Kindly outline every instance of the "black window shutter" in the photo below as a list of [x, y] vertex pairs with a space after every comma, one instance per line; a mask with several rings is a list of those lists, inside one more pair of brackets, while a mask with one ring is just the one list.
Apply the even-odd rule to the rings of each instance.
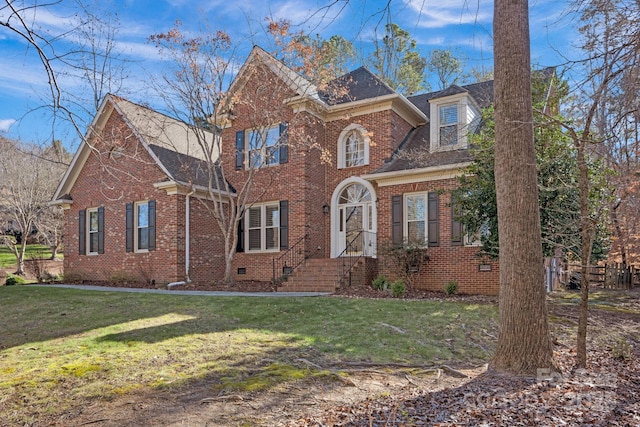
[[244, 252], [244, 225], [245, 219], [244, 215], [241, 215], [238, 224], [237, 232], [238, 236], [236, 248], [236, 252], [240, 253]]
[[236, 131], [236, 155], [235, 170], [239, 170], [243, 169], [244, 161], [244, 145], [245, 131]]
[[133, 252], [133, 240], [134, 242], [133, 235], [133, 203], [127, 203], [126, 206], [126, 252]]
[[104, 207], [99, 207], [98, 210], [98, 253], [100, 254], [104, 254]]
[[156, 250], [156, 204], [155, 200], [150, 200], [148, 203], [148, 250]]
[[288, 127], [287, 123], [284, 122], [280, 124], [279, 131], [280, 138], [279, 139], [279, 159], [280, 163], [287, 163], [288, 161], [289, 146], [288, 145], [288, 132], [287, 134]]
[[85, 232], [86, 234], [85, 210], [81, 210], [78, 214], [78, 237], [79, 241], [78, 242], [78, 251], [80, 255], [86, 255], [86, 237]]
[[289, 245], [288, 232], [288, 201], [280, 201], [279, 209], [280, 225], [279, 234], [280, 232], [280, 249], [284, 250], [288, 249]]
[[439, 223], [438, 219], [439, 207], [439, 202], [438, 193], [434, 192], [428, 192], [428, 246], [439, 246]]
[[403, 195], [398, 195], [396, 196], [392, 196], [392, 243], [395, 245], [403, 245]]
[[461, 246], [463, 243], [463, 229], [462, 224], [455, 219], [458, 213], [458, 208], [457, 204], [453, 195], [452, 194], [451, 201], [451, 246]]

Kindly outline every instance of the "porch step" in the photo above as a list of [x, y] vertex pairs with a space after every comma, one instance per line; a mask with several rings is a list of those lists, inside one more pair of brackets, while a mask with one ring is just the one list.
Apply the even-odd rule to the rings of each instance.
[[327, 259], [316, 259], [312, 258], [305, 261], [305, 263], [297, 268], [287, 279], [278, 286], [278, 291], [287, 292], [334, 292], [341, 285], [340, 281], [343, 270], [343, 262], [347, 261], [341, 258]]

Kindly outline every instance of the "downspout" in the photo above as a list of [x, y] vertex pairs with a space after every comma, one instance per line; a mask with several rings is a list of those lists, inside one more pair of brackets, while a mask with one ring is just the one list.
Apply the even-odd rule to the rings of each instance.
[[190, 284], [191, 280], [189, 276], [190, 268], [190, 196], [196, 191], [192, 189], [189, 193], [186, 194], [185, 207], [185, 272], [186, 282]]

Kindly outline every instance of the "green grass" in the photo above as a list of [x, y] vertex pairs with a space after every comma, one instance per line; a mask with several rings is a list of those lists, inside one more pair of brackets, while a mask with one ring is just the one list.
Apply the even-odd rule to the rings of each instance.
[[280, 383], [336, 375], [325, 370], [312, 368], [299, 361], [304, 359], [325, 367], [347, 362], [401, 363], [424, 365], [444, 363], [479, 364], [487, 361], [493, 349], [492, 335], [496, 333], [497, 308], [489, 305], [450, 302], [324, 298], [239, 298], [97, 292], [68, 289], [23, 286], [0, 289], [0, 397], [0, 413], [9, 414], [11, 422], [23, 424], [62, 412], [95, 399], [109, 399], [132, 393], [178, 390], [206, 382], [215, 393], [227, 390], [250, 392], [265, 390]]
[[[27, 245], [25, 256], [25, 259], [29, 259], [36, 256], [42, 256], [48, 258], [51, 256], [51, 252], [48, 246], [42, 245]], [[0, 268], [5, 268], [16, 265], [16, 259], [11, 249], [5, 246], [0, 246]]]

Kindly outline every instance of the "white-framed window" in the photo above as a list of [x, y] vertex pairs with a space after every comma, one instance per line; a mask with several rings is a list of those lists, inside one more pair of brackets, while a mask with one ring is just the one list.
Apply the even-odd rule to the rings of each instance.
[[430, 116], [431, 120], [430, 137], [430, 151], [441, 151], [463, 149], [468, 148], [468, 134], [475, 132], [481, 120], [481, 115], [480, 111], [472, 99], [465, 93], [430, 100]]
[[370, 141], [367, 130], [360, 125], [353, 124], [346, 127], [340, 134], [338, 142], [338, 168], [345, 168], [363, 166], [369, 164], [369, 153]]
[[265, 166], [276, 165], [280, 163], [279, 149], [280, 125], [276, 125], [263, 129], [246, 130], [246, 140], [248, 145], [249, 163], [249, 168], [259, 168]]
[[427, 213], [428, 201], [428, 193], [405, 194], [405, 208], [404, 235], [408, 243], [422, 245], [426, 246], [428, 241]]
[[134, 243], [136, 252], [147, 252], [149, 249], [149, 201], [141, 201], [134, 204], [135, 212], [134, 216], [135, 220], [134, 225]]
[[87, 221], [86, 228], [87, 226], [86, 237], [87, 241], [86, 246], [88, 255], [97, 255], [99, 252], [99, 213], [98, 208], [89, 208], [86, 212], [87, 217]]
[[245, 218], [245, 246], [249, 252], [279, 251], [280, 247], [280, 219], [279, 202], [275, 202], [258, 205], [254, 205], [248, 209]]
[[450, 104], [446, 105], [439, 106], [439, 144], [441, 147], [450, 146], [454, 146], [458, 144], [459, 135], [458, 134], [458, 126], [459, 122], [458, 117], [458, 104]]

